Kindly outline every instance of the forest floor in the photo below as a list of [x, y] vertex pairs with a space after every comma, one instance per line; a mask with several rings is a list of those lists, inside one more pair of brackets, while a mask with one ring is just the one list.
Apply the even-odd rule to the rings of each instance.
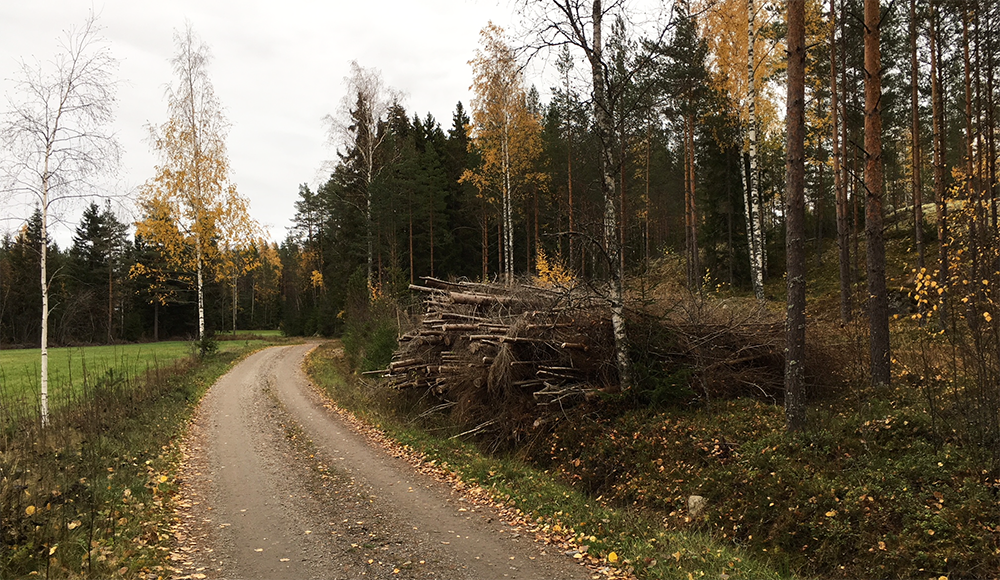
[[443, 471], [404, 459], [405, 452], [341, 413], [314, 389], [302, 371], [302, 362], [315, 344], [267, 348], [245, 359], [211, 388], [196, 412], [184, 448], [178, 498], [179, 515], [173, 534], [177, 544], [171, 556], [174, 578], [512, 578], [550, 580], [614, 576], [616, 570], [591, 564], [578, 552], [566, 555], [560, 546], [537, 541], [532, 525], [492, 504], [477, 490], [445, 477]]

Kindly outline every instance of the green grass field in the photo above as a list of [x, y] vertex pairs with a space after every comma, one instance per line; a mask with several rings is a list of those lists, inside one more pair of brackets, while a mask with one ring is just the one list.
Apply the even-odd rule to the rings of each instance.
[[[101, 346], [49, 348], [49, 389], [50, 405], [56, 407], [80, 394], [86, 381], [91, 384], [95, 378], [106, 376], [111, 368], [115, 373], [135, 376], [157, 368], [165, 369], [179, 359], [190, 356], [195, 352], [192, 343], [183, 341], [170, 341], [155, 343]], [[19, 349], [0, 351], [0, 402], [6, 401], [13, 405], [36, 405], [39, 387], [40, 349]], [[266, 340], [219, 341], [219, 350], [225, 352], [234, 351], [244, 346], [265, 345]]]

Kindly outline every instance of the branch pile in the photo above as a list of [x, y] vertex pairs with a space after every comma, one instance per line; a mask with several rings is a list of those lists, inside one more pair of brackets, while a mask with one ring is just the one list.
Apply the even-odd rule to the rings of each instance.
[[[579, 288], [559, 291], [535, 286], [505, 286], [424, 278], [423, 285], [412, 285], [410, 289], [426, 293], [425, 310], [416, 327], [404, 335], [388, 369], [381, 371], [392, 388], [430, 393], [442, 402], [435, 409], [450, 409], [453, 419], [468, 429], [467, 434], [492, 434], [517, 441], [554, 415], [593, 397], [598, 391], [617, 392], [618, 380], [608, 302], [595, 293]], [[780, 398], [783, 367], [783, 337], [780, 323], [762, 309], [730, 309], [717, 305], [709, 307], [699, 299], [696, 305], [686, 309], [677, 304], [661, 315], [633, 313], [630, 317], [630, 355], [637, 367], [638, 386], [626, 398], [642, 403], [689, 398], [723, 398], [745, 395]]]
[[586, 396], [589, 392], [617, 384], [617, 372], [613, 365], [613, 341], [606, 307], [594, 295], [579, 296], [569, 291], [557, 291], [534, 286], [507, 287], [491, 284], [444, 281], [425, 277], [423, 286], [411, 286], [412, 290], [426, 292], [425, 312], [416, 328], [405, 334], [386, 375], [393, 387], [400, 389], [426, 389], [469, 412], [478, 404], [485, 403], [495, 412], [497, 402], [522, 408], [562, 404]]

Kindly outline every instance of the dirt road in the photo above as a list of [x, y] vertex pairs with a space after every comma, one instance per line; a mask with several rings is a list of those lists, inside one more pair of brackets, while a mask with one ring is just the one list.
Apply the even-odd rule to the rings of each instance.
[[311, 345], [266, 348], [244, 360], [211, 388], [194, 419], [182, 479], [184, 517], [177, 531], [178, 547], [174, 555], [179, 577], [295, 579], [318, 578], [357, 578], [520, 579], [554, 580], [591, 578], [590, 572], [570, 558], [517, 533], [488, 508], [468, 502], [450, 487], [415, 471], [411, 465], [378, 449], [327, 409], [300, 369]]

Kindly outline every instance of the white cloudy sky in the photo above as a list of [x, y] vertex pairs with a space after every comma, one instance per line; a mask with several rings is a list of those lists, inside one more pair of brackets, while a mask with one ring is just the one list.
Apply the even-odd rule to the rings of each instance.
[[[337, 111], [350, 61], [381, 70], [387, 84], [407, 94], [406, 108], [423, 116], [431, 112], [447, 130], [457, 100], [468, 106], [470, 75], [468, 62], [477, 46], [479, 30], [490, 20], [509, 28], [516, 22], [511, 2], [502, 0], [96, 0], [3, 0], [0, 4], [0, 108], [5, 108], [19, 60], [44, 62], [54, 54], [61, 31], [80, 24], [93, 6], [120, 66], [119, 108], [116, 129], [125, 152], [122, 178], [132, 189], [150, 177], [154, 162], [145, 139], [147, 123], [160, 124], [166, 119], [165, 86], [173, 80], [168, 60], [174, 51], [173, 32], [190, 20], [196, 33], [211, 47], [213, 58], [209, 73], [232, 127], [227, 144], [239, 191], [251, 201], [252, 214], [280, 241], [292, 216], [299, 183], [318, 183], [324, 160], [334, 158], [321, 118]], [[27, 210], [9, 205], [0, 208], [0, 231], [17, 227], [11, 218], [22, 218]], [[68, 224], [55, 236], [62, 246], [71, 238]], [[67, 209], [67, 220], [74, 220], [83, 208]]]

